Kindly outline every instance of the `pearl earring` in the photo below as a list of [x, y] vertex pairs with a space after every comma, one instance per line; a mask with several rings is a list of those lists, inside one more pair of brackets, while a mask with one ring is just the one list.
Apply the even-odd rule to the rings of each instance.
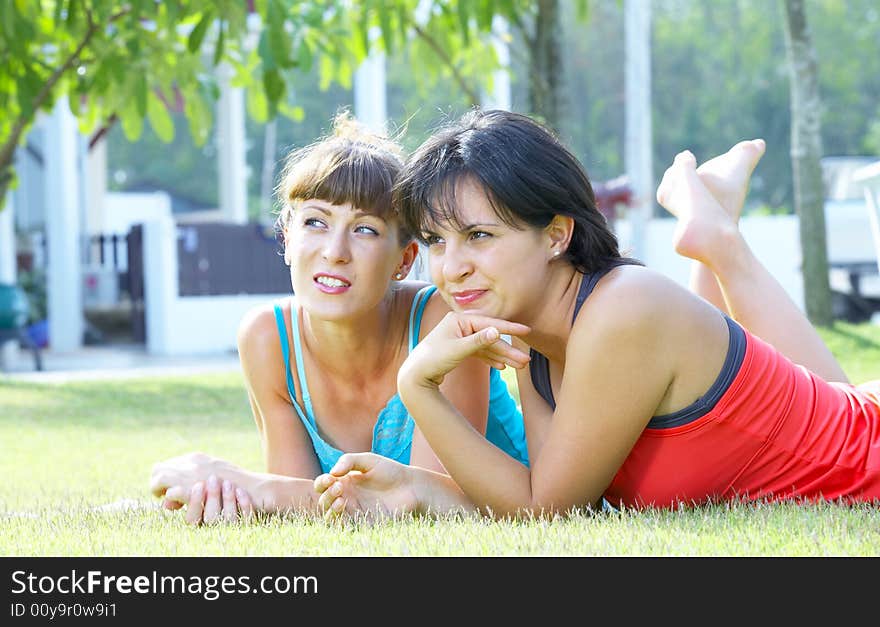
[[394, 278], [397, 280], [401, 280], [403, 278], [403, 274], [400, 272], [398, 272], [394, 274]]

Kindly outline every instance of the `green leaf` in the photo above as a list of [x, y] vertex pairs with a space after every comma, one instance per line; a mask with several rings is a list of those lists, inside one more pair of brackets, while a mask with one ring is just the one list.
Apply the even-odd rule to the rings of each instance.
[[222, 57], [224, 51], [225, 37], [225, 32], [224, 21], [220, 20], [218, 31], [218, 36], [214, 51], [213, 62], [214, 67], [218, 65]]
[[459, 26], [465, 47], [470, 45], [469, 3], [468, 0], [458, 0], [458, 12]]
[[200, 147], [204, 145], [209, 136], [212, 123], [211, 109], [207, 106], [195, 87], [183, 91], [184, 103], [184, 110], [189, 126], [191, 135], [195, 144]]
[[263, 80], [264, 90], [268, 101], [269, 117], [272, 118], [276, 117], [278, 103], [284, 94], [286, 85], [278, 70], [274, 70], [264, 71]]
[[188, 50], [192, 53], [194, 53], [200, 49], [202, 43], [208, 28], [212, 22], [213, 18], [213, 11], [209, 8], [203, 15], [199, 22], [190, 33], [187, 44]]
[[266, 27], [268, 34], [268, 45], [274, 59], [278, 66], [285, 68], [293, 67], [290, 58], [290, 39], [285, 28], [285, 17], [283, 9], [277, 0], [270, 0], [268, 8], [268, 14]]
[[77, 11], [76, 7], [79, 3], [78, 0], [70, 0], [67, 10], [66, 23], [67, 28], [69, 29], [73, 28], [77, 19]]
[[126, 104], [119, 113], [122, 129], [125, 136], [128, 141], [133, 142], [137, 140], [141, 136], [143, 128], [143, 116], [138, 112], [137, 107], [133, 100], [128, 100]]
[[495, 8], [493, 0], [479, 0], [477, 8], [477, 18], [478, 28], [482, 31], [487, 31], [491, 30], [493, 18], [495, 13]]
[[271, 50], [268, 41], [268, 30], [263, 30], [260, 35], [258, 42], [257, 51], [263, 63], [264, 70], [271, 70], [277, 67]]
[[163, 142], [168, 143], [172, 141], [174, 137], [174, 126], [173, 121], [164, 102], [158, 96], [155, 91], [150, 90], [148, 100], [147, 113], [150, 124], [156, 134]]
[[393, 54], [395, 49], [394, 32], [391, 22], [392, 15], [390, 10], [383, 4], [378, 10], [378, 15], [385, 49], [389, 55]]
[[369, 3], [365, 3], [358, 18], [358, 33], [359, 37], [357, 38], [363, 49], [363, 55], [365, 56], [369, 53], [370, 47], [370, 41], [369, 34], [370, 28], [368, 7]]
[[142, 118], [147, 114], [147, 85], [146, 76], [142, 73], [135, 74], [134, 83], [134, 103], [137, 111]]
[[22, 112], [32, 112], [34, 108], [34, 102], [43, 85], [43, 82], [38, 74], [32, 70], [29, 65], [25, 67], [23, 76], [21, 76], [18, 86], [18, 99], [20, 108]]
[[[64, 3], [62, 0], [56, 0], [55, 5], [55, 10], [53, 16], [53, 20], [54, 24], [58, 24], [61, 20]], [[0, 17], [4, 22], [4, 27], [7, 19], [6, 15], [4, 14], [8, 3], [1, 3], [4, 5], [0, 9]]]
[[326, 91], [329, 87], [333, 79], [335, 70], [331, 57], [326, 54], [319, 55], [319, 89], [322, 91]]
[[298, 51], [297, 62], [300, 71], [306, 72], [311, 68], [313, 57], [307, 38], [304, 37], [300, 43]]
[[296, 122], [302, 122], [305, 118], [305, 111], [303, 107], [298, 105], [294, 106], [285, 101], [279, 101], [278, 108], [279, 113]]
[[265, 90], [253, 88], [246, 91], [246, 104], [248, 112], [254, 120], [260, 123], [265, 123], [268, 119], [268, 107]]
[[77, 90], [72, 90], [68, 92], [68, 103], [70, 110], [74, 116], [79, 116], [81, 112], [80, 109], [81, 95]]
[[12, 6], [5, 2], [0, 2], [0, 28], [2, 28], [3, 33], [7, 40], [11, 40], [15, 38], [15, 31], [13, 27], [13, 19]]

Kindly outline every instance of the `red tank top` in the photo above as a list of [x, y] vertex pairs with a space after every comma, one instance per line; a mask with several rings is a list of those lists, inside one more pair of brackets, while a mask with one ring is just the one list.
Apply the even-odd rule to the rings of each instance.
[[708, 412], [687, 424], [666, 428], [646, 428], [607, 489], [605, 497], [614, 507], [677, 507], [725, 500], [790, 499], [866, 501], [880, 500], [880, 381], [858, 386], [826, 382], [808, 370], [793, 363], [767, 343], [746, 331], [746, 348], [741, 367], [725, 392]]

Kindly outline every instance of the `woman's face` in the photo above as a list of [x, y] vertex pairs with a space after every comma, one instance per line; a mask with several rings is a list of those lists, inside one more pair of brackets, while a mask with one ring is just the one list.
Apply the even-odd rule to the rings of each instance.
[[546, 275], [549, 240], [543, 230], [525, 225], [519, 230], [505, 224], [496, 214], [482, 188], [470, 180], [460, 182], [456, 191], [462, 228], [446, 223], [434, 225], [427, 236], [431, 276], [444, 298], [455, 311], [475, 313], [515, 321], [528, 314], [535, 300], [540, 298], [543, 283]]
[[310, 313], [326, 319], [344, 319], [377, 306], [385, 295], [393, 276], [403, 261], [404, 248], [399, 244], [397, 224], [353, 208], [350, 204], [336, 205], [317, 199], [309, 199], [298, 204], [291, 212], [285, 235], [285, 257], [291, 268], [291, 282], [298, 303]]

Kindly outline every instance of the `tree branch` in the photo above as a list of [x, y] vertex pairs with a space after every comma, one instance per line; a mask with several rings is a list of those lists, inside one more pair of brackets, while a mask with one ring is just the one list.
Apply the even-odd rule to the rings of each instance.
[[479, 97], [472, 89], [446, 52], [433, 38], [418, 25], [414, 23], [413, 27], [417, 35], [423, 39], [435, 53], [452, 72], [454, 79], [470, 100], [472, 105], [478, 105], [480, 101]]
[[[3, 202], [7, 188], [12, 179], [11, 166], [14, 153], [22, 134], [51, 94], [52, 90], [64, 74], [72, 68], [100, 26], [93, 21], [91, 13], [87, 8], [88, 28], [76, 48], [62, 65], [55, 69], [34, 100], [31, 112], [22, 112], [14, 124], [9, 136], [0, 150], [0, 207]], [[114, 14], [108, 21], [110, 23], [130, 12], [130, 8]]]

